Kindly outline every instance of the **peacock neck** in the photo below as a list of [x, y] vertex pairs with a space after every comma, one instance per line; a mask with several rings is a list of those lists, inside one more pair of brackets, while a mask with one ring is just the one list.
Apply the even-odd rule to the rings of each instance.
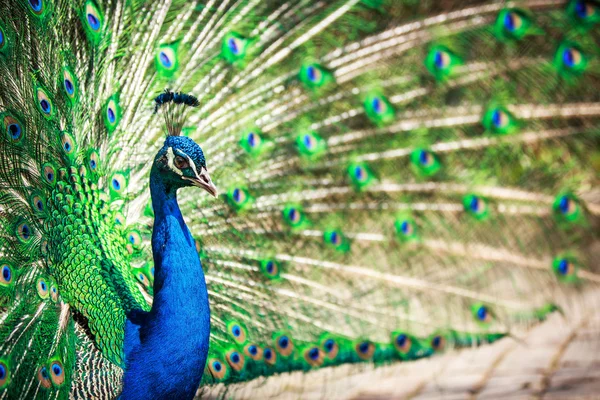
[[[152, 246], [155, 270], [154, 285], [154, 297], [152, 313], [160, 314], [163, 308], [169, 309], [171, 305], [170, 301], [184, 301], [188, 304], [192, 304], [208, 311], [206, 284], [194, 240], [184, 220], [177, 201], [177, 188], [165, 184], [156, 171], [152, 171], [150, 185], [152, 202], [155, 218], [152, 239]], [[198, 318], [198, 308], [186, 317]]]
[[[152, 239], [155, 274], [154, 279], [154, 296], [152, 308], [139, 326], [139, 344], [128, 347], [132, 350], [126, 353], [127, 361], [123, 395], [123, 399], [138, 398], [134, 394], [139, 387], [147, 398], [193, 398], [202, 377], [208, 352], [210, 331], [210, 313], [205, 279], [194, 241], [186, 225], [177, 202], [177, 189], [164, 183], [157, 171], [153, 170], [151, 174], [150, 187], [155, 218]], [[130, 332], [126, 332], [126, 342], [131, 332], [136, 333], [132, 327]]]

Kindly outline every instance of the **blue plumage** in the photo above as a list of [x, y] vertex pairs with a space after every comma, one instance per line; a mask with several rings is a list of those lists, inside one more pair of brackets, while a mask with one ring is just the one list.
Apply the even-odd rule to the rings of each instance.
[[177, 200], [177, 189], [193, 185], [172, 162], [176, 154], [189, 155], [187, 173], [197, 173], [196, 168], [206, 168], [202, 149], [192, 141], [184, 137], [168, 137], [164, 146], [157, 155], [150, 176], [150, 187], [155, 220], [152, 241], [155, 273], [154, 282], [154, 300], [152, 310], [147, 313], [137, 313], [129, 318], [126, 325], [124, 346], [126, 361], [122, 399], [192, 398], [201, 380], [208, 352], [210, 331], [210, 313], [207, 290], [203, 272], [193, 238], [183, 219]]

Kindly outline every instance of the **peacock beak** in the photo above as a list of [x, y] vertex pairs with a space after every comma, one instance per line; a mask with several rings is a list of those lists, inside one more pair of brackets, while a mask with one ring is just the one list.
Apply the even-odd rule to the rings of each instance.
[[212, 181], [209, 175], [207, 169], [202, 167], [199, 175], [198, 173], [195, 178], [183, 177], [183, 178], [190, 181], [192, 185], [201, 188], [205, 190], [209, 193], [216, 198], [218, 197], [218, 189]]

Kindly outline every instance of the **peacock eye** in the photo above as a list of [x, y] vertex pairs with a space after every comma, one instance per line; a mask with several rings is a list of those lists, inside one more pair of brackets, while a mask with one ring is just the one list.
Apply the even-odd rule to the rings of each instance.
[[174, 165], [179, 169], [184, 169], [189, 167], [189, 164], [187, 160], [180, 156], [176, 156], [174, 160]]

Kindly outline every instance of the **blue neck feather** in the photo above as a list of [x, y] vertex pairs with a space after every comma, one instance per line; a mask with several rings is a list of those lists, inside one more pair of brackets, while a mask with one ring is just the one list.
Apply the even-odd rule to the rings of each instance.
[[155, 272], [153, 305], [150, 312], [127, 320], [124, 349], [126, 361], [122, 399], [193, 399], [202, 376], [209, 348], [210, 314], [206, 284], [194, 241], [185, 223], [177, 202], [176, 194], [177, 188], [165, 184], [157, 170], [153, 167], [150, 179], [151, 196], [155, 217], [152, 241]]

